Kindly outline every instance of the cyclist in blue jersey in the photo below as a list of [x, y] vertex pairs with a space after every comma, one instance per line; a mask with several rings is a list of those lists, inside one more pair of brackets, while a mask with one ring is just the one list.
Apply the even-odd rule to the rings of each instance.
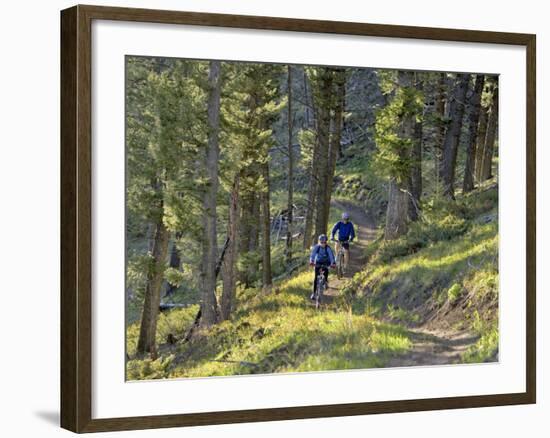
[[335, 241], [335, 234], [338, 233], [338, 239], [335, 244], [335, 250], [337, 254], [339, 250], [339, 245], [343, 246], [344, 252], [344, 265], [347, 267], [349, 259], [349, 243], [353, 241], [355, 237], [355, 231], [353, 223], [351, 222], [349, 214], [345, 211], [342, 215], [342, 220], [337, 222], [333, 227], [331, 234], [331, 240]]
[[334, 254], [328, 243], [327, 235], [323, 234], [318, 237], [318, 243], [312, 249], [310, 256], [310, 265], [315, 267], [315, 274], [313, 282], [313, 291], [309, 299], [315, 299], [315, 295], [317, 284], [317, 279], [321, 271], [324, 270], [325, 278], [328, 282], [329, 266], [334, 267], [336, 266]]

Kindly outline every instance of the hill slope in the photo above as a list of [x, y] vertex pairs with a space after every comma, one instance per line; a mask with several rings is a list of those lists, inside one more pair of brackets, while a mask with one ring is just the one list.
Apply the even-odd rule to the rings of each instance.
[[423, 221], [412, 226], [407, 236], [389, 243], [375, 239], [377, 232], [369, 221], [369, 215], [347, 201], [336, 201], [334, 210], [349, 209], [358, 225], [359, 243], [353, 249], [352, 278], [341, 280], [331, 277], [329, 299], [319, 312], [308, 302], [313, 272], [305, 268], [289, 279], [278, 282], [269, 295], [254, 289], [239, 290], [237, 310], [231, 321], [224, 322], [207, 331], [199, 332], [188, 342], [183, 341], [198, 308], [176, 309], [160, 316], [158, 335], [160, 357], [155, 361], [133, 358], [138, 331], [137, 323], [128, 328], [128, 353], [133, 359], [127, 362], [128, 380], [141, 379], [328, 370], [493, 361], [498, 359], [498, 289], [497, 251], [498, 247], [497, 188], [491, 185], [447, 205], [427, 206]]

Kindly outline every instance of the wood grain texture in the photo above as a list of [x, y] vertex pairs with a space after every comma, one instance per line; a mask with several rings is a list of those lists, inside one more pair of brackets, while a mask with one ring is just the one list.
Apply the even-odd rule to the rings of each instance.
[[[536, 89], [535, 67], [536, 39], [534, 35], [525, 34], [419, 27], [250, 16], [90, 6], [77, 6], [61, 11], [61, 427], [77, 432], [89, 432], [280, 420], [478, 407], [535, 403], [536, 399], [536, 340], [535, 227], [536, 197], [535, 193]], [[94, 19], [292, 31], [484, 43], [521, 45], [527, 48], [527, 245], [527, 321], [527, 380], [525, 393], [361, 403], [169, 415], [92, 419], [92, 263], [92, 223], [91, 72], [91, 24]]]
[[77, 359], [78, 345], [75, 337], [78, 332], [77, 317], [76, 275], [77, 271], [74, 262], [77, 257], [76, 238], [77, 234], [76, 205], [76, 134], [77, 130], [76, 109], [76, 7], [64, 12], [61, 18], [61, 99], [60, 103], [61, 111], [61, 198], [60, 202], [61, 210], [60, 246], [61, 266], [61, 303], [60, 374], [61, 391], [60, 396], [61, 426], [73, 430], [77, 429], [76, 414], [76, 407], [78, 403], [77, 374]]
[[101, 19], [172, 24], [182, 24], [206, 26], [219, 26], [224, 27], [325, 33], [373, 36], [395, 38], [406, 38], [436, 40], [522, 45], [526, 45], [531, 38], [530, 34], [496, 32], [472, 30], [409, 26], [316, 20], [310, 20], [290, 18], [224, 14], [145, 9], [92, 6], [80, 6], [81, 10], [95, 19]]
[[504, 394], [498, 395], [425, 399], [396, 401], [342, 404], [253, 410], [213, 412], [193, 414], [166, 415], [102, 419], [92, 420], [82, 432], [94, 432], [177, 427], [187, 426], [208, 425], [300, 419], [364, 415], [369, 414], [398, 413], [417, 411], [469, 408], [527, 404], [532, 402], [526, 394]]
[[61, 19], [61, 414], [60, 419], [62, 427], [75, 431], [82, 431], [91, 420], [91, 305], [92, 301], [91, 286], [91, 89], [91, 52], [90, 35], [91, 23], [77, 6], [62, 12]]

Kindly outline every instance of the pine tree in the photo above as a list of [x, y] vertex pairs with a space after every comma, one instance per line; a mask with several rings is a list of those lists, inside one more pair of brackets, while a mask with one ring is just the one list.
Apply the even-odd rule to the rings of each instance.
[[271, 283], [271, 263], [269, 177], [269, 152], [274, 143], [271, 126], [285, 104], [284, 100], [279, 102], [279, 77], [282, 70], [280, 66], [263, 64], [243, 64], [231, 65], [232, 77], [227, 94], [227, 108], [224, 112], [224, 119], [231, 148], [235, 151], [231, 161], [238, 172], [239, 184], [239, 227], [236, 234], [240, 236], [237, 249], [240, 280], [247, 286], [252, 285], [258, 264], [262, 263], [262, 284], [268, 288]]
[[293, 200], [294, 188], [294, 163], [293, 140], [293, 133], [294, 125], [293, 121], [292, 92], [293, 81], [292, 80], [292, 66], [288, 64], [287, 69], [287, 117], [288, 131], [287, 152], [288, 156], [287, 197], [287, 227], [285, 253], [285, 261], [288, 269], [290, 267], [292, 260], [293, 230], [293, 216], [294, 204]]
[[[411, 163], [409, 183], [409, 203], [408, 214], [411, 221], [417, 221], [419, 216], [422, 188], [422, 160], [423, 138], [423, 124], [424, 118], [423, 113], [424, 105], [422, 105], [420, 117], [415, 117], [413, 131], [413, 142], [411, 152]], [[414, 73], [414, 82], [413, 86], [421, 93], [423, 93], [424, 85], [424, 81], [419, 72]]]
[[388, 201], [386, 216], [385, 238], [389, 240], [394, 239], [404, 234], [408, 229], [407, 224], [409, 199], [410, 193], [408, 192], [411, 167], [411, 152], [414, 146], [414, 123], [421, 120], [423, 104], [423, 95], [413, 84], [414, 76], [412, 72], [400, 71], [397, 75], [397, 82], [394, 72], [385, 72], [381, 74], [386, 91], [392, 95], [387, 106], [379, 111], [376, 118], [375, 131], [375, 138], [377, 146], [376, 161], [380, 172], [389, 180]]
[[203, 192], [204, 231], [202, 241], [201, 282], [201, 295], [202, 299], [201, 308], [201, 325], [208, 327], [216, 323], [218, 319], [218, 312], [216, 294], [216, 268], [218, 252], [217, 247], [217, 209], [219, 142], [220, 117], [221, 81], [221, 61], [211, 61], [209, 65], [207, 110], [208, 118], [208, 131], [204, 162], [207, 180]]
[[476, 153], [478, 131], [481, 105], [481, 97], [484, 85], [485, 77], [481, 73], [480, 75], [476, 75], [474, 88], [468, 100], [469, 110], [468, 118], [469, 122], [467, 144], [466, 159], [463, 184], [463, 193], [471, 192], [474, 188], [474, 176]]
[[495, 146], [495, 142], [497, 138], [498, 116], [498, 105], [499, 101], [498, 96], [498, 84], [493, 78], [492, 91], [492, 98], [488, 116], [487, 129], [483, 150], [482, 161], [480, 168], [480, 181], [482, 182], [492, 177], [492, 163]]
[[457, 74], [453, 90], [452, 99], [450, 103], [449, 114], [450, 120], [449, 125], [446, 131], [443, 147], [443, 153], [440, 165], [440, 173], [442, 177], [443, 185], [443, 195], [450, 198], [454, 199], [454, 190], [455, 176], [457, 157], [460, 135], [462, 127], [465, 104], [466, 95], [470, 78], [469, 74]]
[[[193, 71], [185, 62], [172, 60], [161, 63], [154, 59], [131, 58], [128, 63], [128, 73], [127, 118], [127, 149], [128, 171], [127, 198], [129, 222], [139, 220], [153, 230], [151, 251], [145, 255], [130, 255], [127, 275], [132, 278], [134, 268], [145, 270], [144, 293], [140, 329], [137, 352], [156, 354], [156, 329], [162, 284], [164, 280], [170, 236], [179, 231], [179, 212], [186, 198], [186, 194], [194, 190], [187, 180], [189, 175], [197, 175], [194, 164], [200, 140], [190, 135], [189, 126], [200, 126], [199, 106], [202, 102], [201, 92], [192, 79]], [[139, 265], [139, 259], [145, 263]]]

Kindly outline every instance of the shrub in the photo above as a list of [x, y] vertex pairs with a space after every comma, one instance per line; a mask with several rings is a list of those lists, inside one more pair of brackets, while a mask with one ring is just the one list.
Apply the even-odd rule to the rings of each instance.
[[463, 289], [461, 285], [457, 283], [455, 283], [448, 289], [447, 294], [447, 296], [450, 302], [452, 303], [456, 302], [461, 295]]
[[429, 226], [426, 231], [426, 237], [431, 241], [449, 240], [466, 232], [468, 228], [468, 224], [465, 219], [451, 214], [448, 215], [440, 219], [429, 224]]
[[474, 332], [480, 336], [479, 340], [463, 354], [462, 359], [464, 362], [469, 363], [490, 362], [498, 360], [499, 344], [499, 334], [498, 323], [495, 319], [487, 320], [481, 316], [477, 310], [473, 314], [473, 326]]
[[127, 380], [133, 380], [156, 379], [167, 378], [169, 375], [169, 367], [173, 362], [175, 355], [170, 355], [166, 357], [160, 357], [156, 360], [152, 360], [149, 358], [142, 360], [132, 360], [127, 362]]

